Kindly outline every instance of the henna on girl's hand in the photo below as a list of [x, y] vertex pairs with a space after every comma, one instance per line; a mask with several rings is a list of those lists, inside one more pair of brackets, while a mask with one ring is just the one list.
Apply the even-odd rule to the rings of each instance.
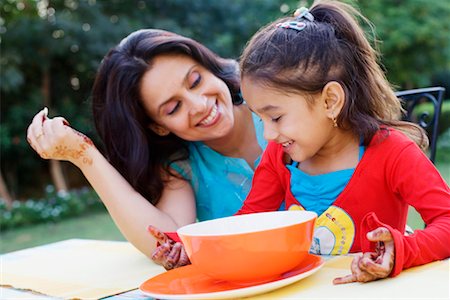
[[376, 242], [375, 252], [367, 252], [363, 254], [361, 253], [354, 258], [351, 265], [351, 270], [352, 274], [342, 277], [335, 278], [333, 281], [334, 284], [341, 284], [355, 282], [367, 282], [388, 277], [392, 270], [394, 265], [395, 252], [394, 251], [394, 243], [392, 235], [387, 228], [380, 227], [366, 234], [369, 241]]

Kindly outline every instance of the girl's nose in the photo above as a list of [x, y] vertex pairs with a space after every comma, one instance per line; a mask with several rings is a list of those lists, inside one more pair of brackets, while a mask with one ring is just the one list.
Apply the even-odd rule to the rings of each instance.
[[275, 128], [271, 125], [267, 123], [269, 122], [264, 122], [264, 138], [269, 141], [271, 140], [275, 140], [277, 139], [279, 135], [277, 130], [275, 130]]
[[206, 97], [202, 95], [192, 95], [192, 97], [190, 97], [190, 111], [189, 109], [190, 115], [195, 115], [200, 113], [204, 113], [207, 109], [207, 97]]

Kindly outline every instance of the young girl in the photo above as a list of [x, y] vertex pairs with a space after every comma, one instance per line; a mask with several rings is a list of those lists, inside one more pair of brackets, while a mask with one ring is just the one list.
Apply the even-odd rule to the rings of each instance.
[[179, 227], [200, 220], [205, 220], [232, 215], [240, 208], [250, 189], [253, 171], [266, 144], [262, 135], [263, 128], [259, 120], [248, 108], [239, 95], [240, 82], [237, 62], [219, 57], [194, 40], [163, 30], [148, 29], [132, 33], [106, 55], [99, 69], [93, 91], [93, 106], [94, 120], [99, 134], [104, 144], [104, 156], [93, 144], [91, 140], [75, 130], [61, 117], [49, 118], [47, 108], [37, 113], [28, 129], [28, 141], [41, 158], [67, 160], [79, 167], [98, 194], [125, 238], [146, 255], [151, 256], [156, 244], [146, 230], [148, 223], [167, 231], [174, 231]]
[[[264, 134], [269, 143], [255, 172], [251, 190], [239, 214], [277, 210], [283, 200], [287, 210], [310, 210], [318, 213], [313, 245], [310, 252], [317, 254], [336, 255], [363, 251], [354, 258], [351, 268], [353, 274], [333, 280], [337, 284], [357, 281], [365, 282], [399, 274], [402, 269], [450, 257], [450, 190], [434, 166], [418, 146], [426, 147], [427, 138], [419, 127], [411, 123], [398, 121], [401, 105], [376, 62], [377, 57], [356, 21], [356, 16], [364, 18], [348, 5], [333, 1], [322, 1], [313, 4], [310, 10], [301, 9], [296, 18], [281, 19], [263, 28], [251, 39], [243, 53], [241, 61], [241, 88], [243, 96], [250, 108], [260, 116], [264, 125]], [[425, 230], [418, 230], [408, 237], [404, 235], [409, 205], [415, 207], [427, 225]], [[179, 256], [168, 255], [175, 263]], [[182, 261], [188, 262], [182, 250]]]
[[[322, 1], [313, 4], [310, 10], [302, 8], [296, 18], [281, 19], [263, 28], [251, 39], [243, 53], [241, 61], [241, 92], [249, 106], [264, 122], [264, 135], [269, 144], [255, 173], [250, 193], [239, 213], [248, 213], [276, 210], [283, 200], [287, 209], [311, 210], [318, 213], [312, 253], [336, 255], [364, 251], [352, 262], [352, 274], [335, 280], [335, 284], [357, 281], [369, 281], [399, 274], [402, 269], [450, 257], [450, 190], [434, 166], [419, 148], [427, 145], [427, 138], [419, 127], [411, 123], [398, 121], [402, 107], [377, 63], [377, 57], [356, 20], [356, 16], [365, 19], [348, 5], [333, 1]], [[427, 225], [425, 230], [418, 230], [410, 236], [403, 236], [409, 205], [415, 207]]]

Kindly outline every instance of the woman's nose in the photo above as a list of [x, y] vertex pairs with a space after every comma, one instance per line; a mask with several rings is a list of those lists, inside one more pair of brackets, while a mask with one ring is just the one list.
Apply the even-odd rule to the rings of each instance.
[[202, 95], [193, 95], [190, 97], [190, 109], [189, 111], [191, 115], [194, 115], [205, 112], [207, 109], [207, 97], [206, 97]]

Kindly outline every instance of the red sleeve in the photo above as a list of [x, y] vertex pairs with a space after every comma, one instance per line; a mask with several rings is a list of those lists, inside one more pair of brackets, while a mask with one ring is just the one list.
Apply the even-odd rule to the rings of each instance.
[[384, 227], [388, 229], [393, 237], [394, 241], [395, 250], [395, 258], [393, 270], [391, 272], [390, 276], [393, 277], [397, 275], [402, 271], [403, 267], [402, 263], [399, 261], [398, 257], [402, 257], [405, 250], [403, 240], [403, 234], [397, 230], [388, 225], [383, 223], [379, 220], [374, 212], [371, 212], [365, 215], [361, 223], [360, 232], [360, 236], [361, 246], [362, 252], [375, 252], [375, 243], [368, 240], [367, 237], [367, 233], [380, 227]]
[[277, 172], [277, 165], [282, 164], [278, 145], [270, 141], [267, 147], [263, 154], [260, 162], [255, 172], [252, 182], [252, 187], [241, 209], [235, 214], [245, 214], [258, 212], [275, 211], [280, 207], [285, 195], [285, 189], [282, 184], [279, 177], [279, 172]]
[[165, 234], [171, 239], [176, 242], [181, 242], [181, 240], [178, 235], [177, 232], [164, 232], [164, 234]]
[[415, 208], [420, 214], [426, 225], [425, 230], [416, 230], [411, 236], [405, 236], [397, 230], [389, 229], [394, 237], [395, 247], [395, 264], [391, 276], [395, 276], [401, 272], [401, 270], [415, 266], [450, 257], [450, 191], [449, 187], [433, 164], [415, 144], [411, 143], [402, 150], [397, 157], [392, 165], [388, 170], [387, 177], [392, 190], [404, 201]]

